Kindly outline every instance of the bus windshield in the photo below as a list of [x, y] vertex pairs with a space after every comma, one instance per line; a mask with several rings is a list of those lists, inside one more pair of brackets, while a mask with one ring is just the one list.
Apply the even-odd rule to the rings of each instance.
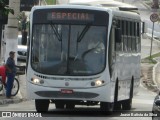
[[54, 75], [90, 75], [97, 74], [103, 71], [105, 67], [106, 62], [105, 61], [106, 48], [107, 30], [106, 26], [81, 25], [71, 25], [59, 24], [55, 24], [49, 23], [51, 24], [34, 24], [33, 28], [32, 43], [32, 55], [31, 59], [32, 67], [34, 70], [43, 74]]

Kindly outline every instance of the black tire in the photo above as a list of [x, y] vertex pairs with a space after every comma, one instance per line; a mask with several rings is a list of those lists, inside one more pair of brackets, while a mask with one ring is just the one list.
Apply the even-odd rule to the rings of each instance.
[[13, 96], [17, 95], [17, 94], [19, 90], [19, 82], [17, 78], [15, 78], [13, 84], [12, 91], [11, 92], [11, 96]]
[[114, 107], [114, 103], [102, 102], [101, 101], [100, 106], [101, 112], [104, 114], [111, 115], [113, 113]]
[[115, 102], [114, 105], [114, 110], [117, 111], [121, 110], [121, 107], [122, 103], [120, 102]]
[[55, 105], [56, 109], [64, 109], [65, 104], [60, 102], [56, 102]]
[[114, 109], [115, 111], [120, 110], [121, 110], [121, 102], [118, 101], [118, 85], [119, 83], [117, 78], [115, 87], [114, 100]]
[[75, 104], [73, 103], [67, 103], [66, 105], [66, 109], [74, 109], [75, 108]]
[[129, 99], [122, 101], [122, 109], [125, 110], [131, 110], [132, 106], [132, 104], [133, 92], [134, 80], [133, 77], [131, 82], [130, 89], [130, 95]]
[[0, 91], [4, 90], [3, 89], [3, 85], [1, 80], [0, 82]]
[[127, 99], [129, 100], [124, 100], [122, 103], [122, 109], [125, 110], [131, 110], [132, 106], [132, 99]]
[[43, 99], [36, 99], [35, 102], [36, 111], [39, 112], [47, 112], [49, 107], [49, 102], [50, 104], [49, 100]]

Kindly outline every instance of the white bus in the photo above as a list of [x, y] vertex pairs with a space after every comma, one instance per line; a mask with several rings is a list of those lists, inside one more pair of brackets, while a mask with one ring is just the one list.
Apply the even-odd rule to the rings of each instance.
[[37, 111], [48, 111], [48, 107], [50, 103], [54, 103], [57, 110], [58, 109], [71, 109], [75, 108], [75, 105], [100, 105], [100, 110], [110, 114], [114, 110], [130, 110], [131, 108], [133, 95], [138, 92], [138, 87], [140, 83], [140, 71], [141, 33], [141, 20], [136, 7], [130, 7], [118, 6], [118, 4], [109, 4], [106, 2], [91, 2], [84, 5], [73, 5], [78, 3], [65, 5], [45, 6], [37, 6], [32, 8], [30, 19], [30, 36], [28, 46], [27, 75], [27, 91], [30, 99], [35, 99], [35, 106]]

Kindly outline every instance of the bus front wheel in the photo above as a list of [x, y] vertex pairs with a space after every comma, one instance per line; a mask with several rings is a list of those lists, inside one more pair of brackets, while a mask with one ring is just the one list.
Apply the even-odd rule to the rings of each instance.
[[132, 77], [131, 83], [130, 87], [131, 85], [130, 90], [130, 95], [129, 99], [122, 101], [122, 109], [125, 110], [130, 110], [132, 108], [132, 104], [133, 92], [134, 82], [134, 78]]
[[35, 101], [35, 105], [37, 112], [47, 112], [48, 110], [49, 104], [49, 100], [41, 99], [36, 99]]
[[64, 109], [65, 104], [64, 103], [56, 102], [55, 105], [56, 109]]
[[114, 107], [114, 103], [102, 102], [100, 104], [100, 108], [103, 113], [110, 115], [113, 113]]
[[66, 105], [66, 109], [74, 109], [75, 108], [75, 104], [73, 103], [67, 103]]
[[124, 100], [122, 103], [122, 109], [125, 110], [131, 110], [132, 106], [132, 99], [127, 99], [129, 100]]

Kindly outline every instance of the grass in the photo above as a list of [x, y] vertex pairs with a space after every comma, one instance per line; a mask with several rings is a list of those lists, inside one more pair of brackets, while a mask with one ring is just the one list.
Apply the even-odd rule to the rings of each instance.
[[150, 56], [145, 58], [141, 60], [141, 63], [147, 63], [152, 64], [156, 64], [157, 62], [158, 61], [154, 60], [154, 58], [159, 57], [160, 57], [160, 52], [158, 53], [157, 53], [153, 55], [150, 57]]
[[56, 3], [56, 0], [46, 0], [46, 1], [48, 5], [52, 5]]
[[160, 57], [160, 51], [159, 53], [152, 55], [153, 58]]

